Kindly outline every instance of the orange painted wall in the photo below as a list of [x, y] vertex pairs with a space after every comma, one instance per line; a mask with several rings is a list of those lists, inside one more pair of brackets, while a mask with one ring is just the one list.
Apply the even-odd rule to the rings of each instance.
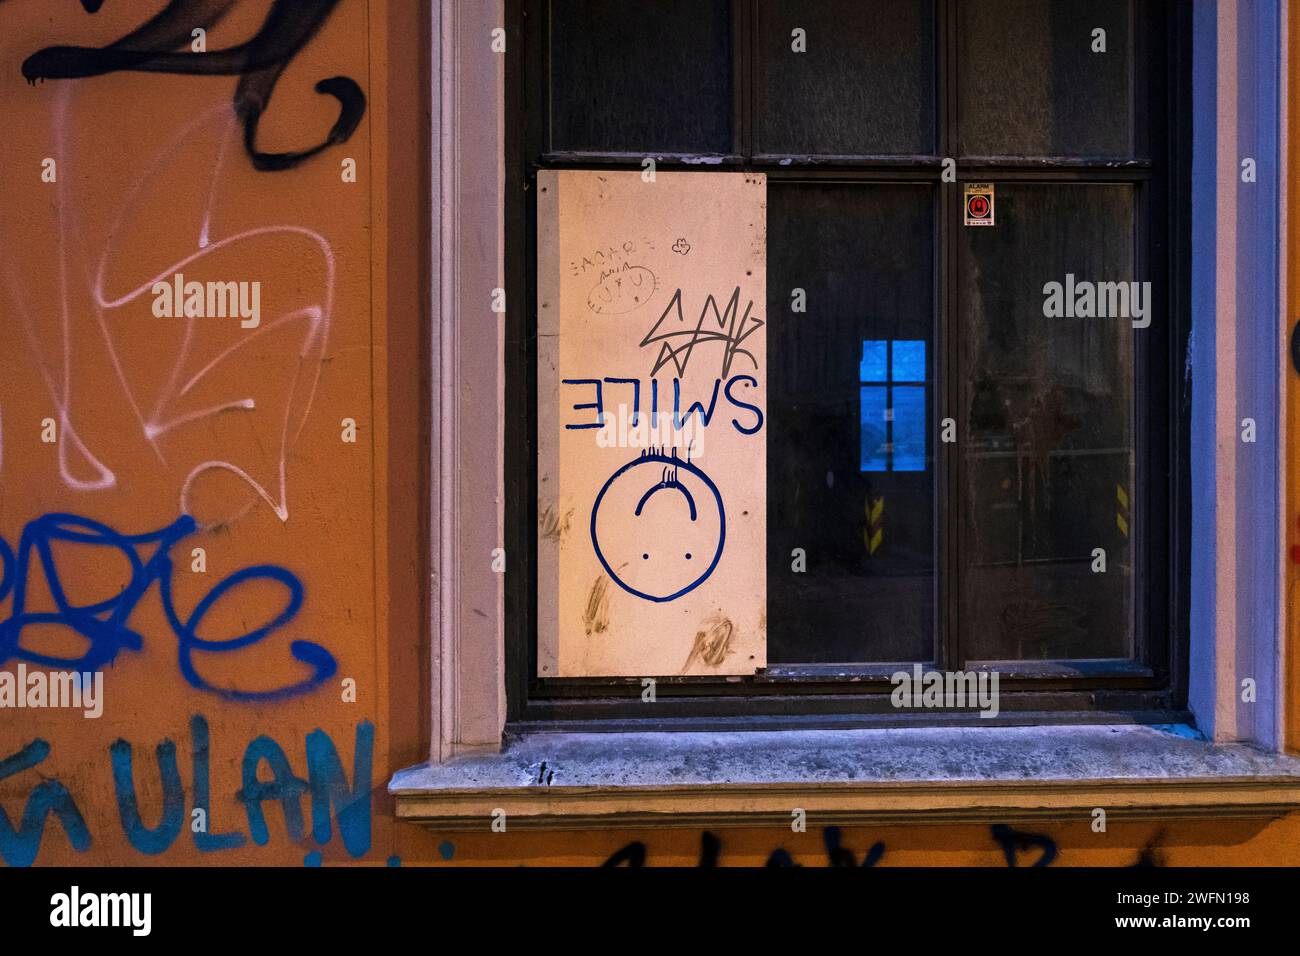
[[[427, 220], [427, 26], [418, 3], [344, 0], [284, 70], [257, 133], [261, 150], [293, 150], [318, 142], [337, 118], [338, 103], [312, 89], [322, 77], [350, 76], [367, 97], [364, 116], [348, 139], [282, 172], [254, 169], [231, 108], [237, 77], [125, 72], [27, 85], [21, 66], [34, 52], [57, 43], [104, 48], [168, 6], [163, 0], [105, 4], [91, 15], [77, 4], [0, 1], [0, 535], [18, 557], [24, 537], [72, 529], [67, 513], [100, 523], [87, 540], [54, 543], [54, 573], [8, 560], [0, 597], [0, 669], [15, 673], [23, 655], [104, 656], [104, 714], [96, 720], [62, 710], [0, 709], [0, 849], [7, 864], [329, 864], [599, 864], [632, 842], [644, 845], [646, 865], [694, 865], [702, 855], [699, 830], [441, 834], [394, 822], [384, 785], [394, 769], [418, 762], [427, 753], [425, 459]], [[1114, 819], [1102, 835], [1082, 821], [1019, 828], [1050, 838], [1057, 864], [1283, 864], [1295, 861], [1300, 817], [1275, 821], [1163, 823]], [[849, 828], [839, 840], [859, 860], [879, 842], [880, 864], [1006, 865], [990, 826]], [[151, 283], [180, 269], [188, 279], [261, 282], [261, 326], [243, 330], [233, 319], [154, 316]], [[720, 864], [763, 864], [777, 847], [805, 866], [827, 861], [824, 832], [813, 823], [808, 833], [755, 829], [718, 831]], [[197, 638], [219, 642], [264, 625], [284, 610], [289, 581], [302, 586], [303, 605], [292, 619], [248, 647], [195, 650], [188, 675], [178, 649]], [[271, 4], [248, 0], [207, 33], [208, 50], [222, 50], [256, 33]], [[220, 689], [266, 693], [310, 678], [313, 669], [293, 655], [292, 641], [309, 642], [335, 669], [303, 692], [272, 700], [233, 700]], [[282, 750], [288, 765], [284, 800], [246, 791], [246, 761]], [[328, 806], [329, 830], [313, 836], [313, 801], [332, 781], [328, 744], [337, 750], [351, 810]], [[167, 588], [159, 579], [156, 540], [112, 538], [165, 530], [187, 512], [202, 525], [166, 550], [175, 565]], [[197, 767], [208, 771], [207, 831], [242, 845], [203, 850], [193, 831]], [[104, 613], [129, 601], [139, 646], [116, 646]], [[1291, 314], [1299, 314], [1300, 254], [1291, 240]], [[226, 580], [247, 571], [199, 621], [194, 610]], [[131, 840], [121, 814], [133, 791], [143, 830]], [[1020, 866], [1040, 859], [1046, 843], [1029, 841], [1016, 854]], [[195, 754], [195, 717], [209, 728], [208, 755]], [[132, 786], [114, 782], [114, 749], [120, 769], [130, 753]], [[357, 783], [359, 739], [372, 764]], [[356, 420], [357, 442], [341, 441], [345, 418]], [[356, 160], [357, 182], [343, 182], [342, 161]], [[253, 840], [258, 807], [266, 822], [265, 843]], [[206, 572], [193, 571], [194, 547], [206, 550]], [[44, 159], [55, 160], [56, 181], [41, 181]], [[42, 441], [44, 419], [55, 419], [56, 441]], [[1291, 513], [1300, 515], [1300, 493], [1291, 477]], [[255, 779], [272, 781], [273, 766], [260, 761]], [[355, 680], [356, 702], [344, 700], [344, 678]], [[177, 788], [163, 783], [174, 758]], [[1300, 401], [1292, 375], [1290, 409]]]
[[[1046, 840], [1015, 841], [1014, 864], [1023, 867], [1045, 862], [1052, 866], [1216, 866], [1295, 865], [1300, 845], [1300, 819], [1294, 816], [1279, 821], [1123, 821], [1111, 816], [1106, 833], [1094, 833], [1087, 822], [1021, 824], [1011, 830]], [[698, 866], [702, 855], [702, 833], [698, 830], [660, 830], [557, 833], [451, 834], [441, 840], [434, 864], [535, 865], [589, 866], [602, 863], [633, 841], [645, 845], [644, 866]], [[837, 842], [860, 866], [870, 852], [880, 866], [1007, 866], [1007, 858], [990, 825], [867, 827], [844, 829]], [[810, 823], [807, 833], [793, 834], [787, 828], [717, 830], [717, 866], [765, 866], [774, 850], [782, 849], [799, 866], [827, 865], [826, 833]]]
[[[0, 594], [0, 666], [41, 671], [42, 654], [81, 670], [102, 661], [104, 708], [97, 720], [69, 710], [0, 709], [0, 760], [0, 803], [15, 829], [25, 812], [66, 791], [65, 819], [80, 814], [85, 830], [47, 818], [38, 863], [300, 863], [305, 860], [382, 860], [399, 853], [383, 788], [393, 766], [419, 760], [419, 582], [407, 567], [419, 547], [420, 244], [415, 229], [423, 211], [416, 139], [422, 120], [418, 4], [342, 2], [283, 71], [256, 134], [263, 152], [299, 150], [322, 141], [339, 114], [339, 102], [312, 89], [323, 77], [351, 77], [366, 97], [365, 114], [349, 138], [286, 170], [255, 170], [233, 104], [238, 77], [126, 71], [27, 84], [22, 67], [35, 52], [56, 45], [102, 48], [135, 30], [168, 3], [108, 3], [92, 14], [76, 4], [0, 3], [0, 512], [0, 533], [10, 553]], [[260, 282], [260, 325], [245, 329], [238, 318], [158, 316], [153, 286], [178, 272], [190, 281]], [[209, 56], [255, 35], [266, 19], [270, 2], [251, 2], [208, 27]], [[282, 751], [288, 820], [275, 798], [258, 804], [244, 762], [254, 740], [258, 781], [272, 781]], [[235, 845], [200, 851], [194, 835], [195, 776], [209, 772], [208, 839]], [[120, 771], [129, 755], [142, 831], [132, 842], [119, 812], [130, 807], [131, 785], [114, 787], [114, 746]], [[327, 777], [358, 790], [319, 816], [330, 825], [313, 836], [313, 790], [322, 810]], [[0, 835], [7, 863], [30, 858], [39, 832]], [[184, 797], [167, 808], [164, 778], [173, 763]], [[265, 807], [266, 842], [259, 846], [247, 810]], [[208, 727], [209, 755], [195, 757], [194, 720]], [[288, 616], [245, 647], [220, 645]], [[52, 573], [33, 558], [50, 540]], [[386, 635], [400, 625], [404, 647], [391, 650]], [[355, 161], [356, 182], [344, 181], [344, 161]], [[198, 524], [193, 532], [174, 524], [188, 513]], [[356, 441], [344, 441], [345, 420], [355, 421]], [[121, 629], [109, 617], [129, 608]], [[395, 134], [407, 155], [392, 156]]]

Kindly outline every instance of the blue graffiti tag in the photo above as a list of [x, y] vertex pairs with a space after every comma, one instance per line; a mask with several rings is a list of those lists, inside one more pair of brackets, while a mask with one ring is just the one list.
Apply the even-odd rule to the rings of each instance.
[[[208, 720], [195, 714], [190, 723], [193, 766], [192, 788], [187, 791], [180, 772], [177, 742], [165, 737], [154, 750], [160, 787], [137, 786], [137, 777], [152, 777], [147, 757], [136, 762], [133, 743], [119, 738], [109, 747], [112, 787], [121, 828], [133, 850], [153, 857], [171, 850], [185, 828], [187, 797], [193, 809], [188, 819], [203, 821], [190, 829], [195, 848], [203, 853], [244, 847], [250, 839], [260, 847], [272, 839], [263, 806], [264, 801], [280, 802], [286, 836], [295, 843], [306, 838], [303, 798], [310, 796], [311, 838], [320, 846], [331, 845], [336, 827], [346, 853], [355, 860], [364, 857], [372, 848], [373, 779], [375, 726], [369, 719], [356, 723], [351, 779], [333, 739], [320, 727], [310, 732], [305, 740], [306, 780], [297, 776], [286, 752], [273, 738], [262, 735], [248, 743], [242, 762], [242, 785], [233, 798], [244, 807], [249, 831], [213, 832], [210, 778], [211, 747]], [[71, 792], [48, 768], [30, 793], [17, 826], [0, 806], [0, 863], [26, 868], [36, 860], [51, 816], [61, 825], [73, 850], [84, 854], [93, 843], [87, 822]], [[51, 745], [39, 737], [10, 756], [0, 756], [0, 783], [41, 765], [51, 755]], [[140, 793], [161, 793], [159, 807], [141, 807]], [[258, 778], [260, 764], [269, 764], [273, 780]], [[147, 826], [144, 819], [159, 820], [155, 827]], [[319, 850], [308, 855], [321, 860]], [[16, 780], [2, 784], [8, 789]]]
[[[0, 623], [0, 666], [13, 658], [46, 667], [93, 672], [114, 661], [122, 649], [141, 651], [144, 638], [129, 626], [130, 615], [157, 580], [163, 609], [177, 641], [178, 668], [192, 687], [240, 702], [277, 700], [308, 692], [333, 675], [338, 667], [333, 656], [319, 644], [295, 639], [289, 646], [292, 657], [311, 668], [311, 675], [296, 683], [271, 690], [251, 691], [211, 686], [197, 671], [191, 659], [194, 652], [228, 653], [253, 645], [287, 625], [300, 611], [305, 596], [302, 582], [290, 572], [274, 565], [251, 566], [231, 574], [215, 585], [184, 620], [177, 612], [173, 601], [171, 549], [197, 529], [194, 519], [186, 514], [162, 529], [138, 535], [124, 535], [102, 523], [72, 514], [49, 513], [26, 524], [16, 552], [0, 538], [0, 601], [12, 595], [11, 615]], [[60, 576], [52, 546], [60, 541], [111, 549], [131, 563], [131, 581], [119, 594], [94, 603], [78, 604], [70, 597]], [[281, 584], [288, 595], [283, 609], [271, 621], [244, 633], [222, 638], [200, 637], [200, 626], [218, 601], [242, 585], [261, 580]], [[23, 628], [51, 624], [69, 627], [89, 642], [81, 657], [53, 657], [21, 646]], [[36, 555], [56, 610], [39, 612], [26, 610], [28, 580]], [[153, 547], [152, 556], [141, 555]]]
[[[4, 810], [0, 807], [0, 860], [9, 866], [26, 867], [33, 863], [38, 853], [48, 816], [54, 815], [62, 825], [73, 848], [84, 853], [91, 845], [91, 836], [85, 820], [71, 794], [60, 781], [46, 778], [28, 796], [19, 826], [15, 828]], [[50, 755], [51, 745], [38, 737], [14, 755], [0, 759], [0, 781], [41, 764]]]

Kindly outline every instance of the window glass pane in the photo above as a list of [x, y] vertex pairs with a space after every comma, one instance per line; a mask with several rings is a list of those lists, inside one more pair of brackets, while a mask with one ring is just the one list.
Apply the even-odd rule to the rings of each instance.
[[[756, 120], [758, 152], [800, 155], [819, 154], [927, 154], [933, 151], [935, 106], [934, 89], [934, 3], [928, 0], [758, 0], [759, 113]], [[794, 48], [802, 42], [802, 53]]]
[[723, 0], [551, 0], [551, 148], [556, 151], [725, 153], [732, 149], [732, 45], [730, 4]]
[[892, 352], [891, 359], [893, 380], [902, 382], [911, 381], [917, 382], [925, 380], [926, 360], [925, 362], [926, 346], [925, 341], [909, 340], [897, 340], [892, 343]]
[[883, 472], [889, 470], [889, 465], [887, 444], [889, 439], [886, 418], [888, 403], [888, 390], [884, 386], [865, 385], [861, 388], [859, 398], [861, 449], [861, 471]]
[[[934, 228], [932, 187], [925, 185], [779, 183], [768, 180], [768, 663], [845, 663], [934, 659], [934, 519], [933, 446], [926, 423], [933, 420]], [[794, 548], [806, 555], [806, 571], [792, 571]]]
[[864, 340], [862, 344], [862, 358], [859, 364], [859, 379], [863, 382], [884, 382], [888, 380], [889, 356], [889, 344], [887, 340]]
[[[1126, 0], [961, 0], [958, 6], [960, 144], [962, 155], [1128, 156], [1132, 153], [1129, 4]], [[1093, 31], [1104, 30], [1105, 52], [1092, 52], [1103, 38]]]
[[891, 440], [892, 466], [893, 471], [923, 471], [926, 467], [926, 387], [907, 386], [892, 388], [891, 426], [892, 430]]
[[[959, 229], [959, 308], [963, 422], [958, 447], [964, 462], [960, 559], [962, 564], [961, 639], [967, 660], [1127, 658], [1132, 654], [1134, 487], [1133, 323], [1151, 315], [1149, 285], [1134, 283], [1134, 188], [1127, 185], [996, 184], [996, 227]], [[1096, 571], [1097, 549], [1104, 550], [1105, 572]]]

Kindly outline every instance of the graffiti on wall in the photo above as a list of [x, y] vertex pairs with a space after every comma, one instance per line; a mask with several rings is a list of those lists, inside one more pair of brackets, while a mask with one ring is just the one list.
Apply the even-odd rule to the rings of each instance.
[[[1046, 834], [1020, 830], [1005, 824], [992, 824], [988, 835], [1001, 851], [1007, 867], [1048, 867], [1058, 860], [1059, 853], [1056, 841]], [[886, 843], [877, 840], [859, 857], [856, 851], [844, 844], [841, 829], [836, 826], [826, 826], [822, 831], [825, 866], [839, 868], [874, 868], [886, 855]], [[643, 867], [650, 856], [646, 844], [641, 841], [632, 841], [612, 853], [601, 865], [605, 867]], [[723, 844], [716, 834], [705, 830], [701, 835], [698, 866], [703, 868], [716, 867], [722, 858]], [[1158, 844], [1163, 834], [1158, 832], [1139, 852], [1133, 867], [1153, 867], [1159, 865]], [[767, 856], [766, 867], [792, 867], [801, 866], [785, 848], [777, 847]]]
[[[225, 456], [201, 457], [189, 463], [177, 490], [179, 511], [195, 513], [195, 485], [216, 471], [247, 484], [255, 499], [224, 505], [202, 521], [206, 527], [238, 520], [258, 499], [270, 506], [282, 522], [288, 520], [287, 463], [314, 403], [328, 344], [333, 309], [334, 263], [332, 246], [318, 232], [291, 224], [255, 226], [220, 237], [212, 225], [226, 214], [217, 201], [224, 156], [219, 154], [210, 186], [171, 204], [178, 222], [191, 222], [193, 245], [163, 264], [121, 260], [121, 247], [132, 245], [131, 227], [162, 199], [155, 181], [167, 173], [201, 125], [215, 117], [209, 110], [146, 165], [138, 180], [126, 191], [91, 275], [76, 253], [87, 243], [71, 211], [82, 203], [72, 186], [65, 184], [77, 160], [59, 135], [52, 159], [66, 174], [58, 180], [57, 301], [63, 304], [55, 320], [40, 314], [39, 304], [49, 293], [28, 289], [36, 277], [20, 275], [12, 258], [2, 272], [32, 360], [50, 396], [54, 414], [50, 419], [61, 481], [72, 491], [99, 491], [119, 487], [118, 468], [105, 461], [104, 441], [84, 434], [77, 415], [90, 399], [69, 375], [73, 364], [103, 363], [110, 368], [126, 399], [123, 410], [164, 472], [173, 465], [164, 443], [182, 429], [193, 430], [222, 415], [243, 414], [258, 420], [275, 460], [259, 468]], [[297, 287], [289, 295], [273, 294], [275, 317], [245, 332], [184, 315], [176, 336], [138, 322], [132, 310], [148, 300], [154, 289], [186, 273], [202, 275], [234, 257], [286, 256], [302, 255], [302, 273], [321, 275], [320, 299], [304, 303]], [[240, 363], [270, 350], [276, 366], [264, 379], [250, 383], [240, 373]], [[127, 289], [108, 291], [113, 274], [143, 266], [150, 270], [145, 280]], [[76, 287], [77, 272], [86, 273], [89, 288]], [[69, 93], [60, 92], [59, 103], [66, 108]], [[160, 364], [168, 371], [164, 379], [156, 375]]]
[[[243, 847], [249, 840], [261, 847], [270, 841], [265, 804], [279, 805], [287, 837], [296, 844], [307, 839], [302, 800], [309, 799], [311, 839], [319, 846], [330, 844], [335, 827], [347, 852], [353, 858], [363, 857], [371, 847], [372, 777], [374, 726], [369, 720], [356, 724], [351, 784], [333, 739], [319, 727], [305, 737], [306, 778], [297, 776], [283, 747], [272, 736], [262, 735], [247, 743], [241, 763], [241, 787], [232, 795], [244, 811], [246, 828], [218, 832], [211, 808], [210, 729], [207, 717], [195, 714], [190, 723], [191, 785], [187, 792], [183, 784], [174, 740], [165, 739], [155, 747], [155, 760], [162, 787], [161, 807], [142, 811], [136, 782], [146, 760], [138, 770], [134, 744], [120, 738], [108, 750], [119, 823], [133, 850], [150, 857], [168, 851], [188, 828], [196, 851], [206, 853]], [[18, 827], [0, 807], [0, 858], [9, 866], [29, 866], [36, 860], [50, 817], [58, 822], [75, 851], [84, 854], [93, 845], [92, 828], [72, 791], [62, 780], [39, 769], [53, 749], [49, 742], [39, 737], [0, 761], [0, 782], [31, 772], [42, 779], [29, 790]], [[261, 779], [263, 765], [270, 770], [271, 779]], [[158, 818], [155, 826], [147, 825], [145, 817]], [[186, 792], [190, 793], [190, 813], [186, 813]]]
[[[203, 76], [240, 76], [234, 96], [234, 113], [243, 128], [244, 146], [256, 169], [267, 171], [288, 170], [335, 144], [346, 142], [354, 133], [365, 111], [366, 97], [356, 81], [343, 75], [318, 80], [315, 90], [339, 102], [339, 117], [322, 141], [313, 146], [289, 152], [267, 153], [256, 149], [258, 125], [283, 70], [328, 19], [339, 0], [274, 0], [259, 31], [250, 39], [224, 50], [195, 50], [196, 30], [205, 34], [230, 12], [237, 0], [172, 0], [167, 7], [135, 30], [105, 47], [49, 46], [33, 54], [22, 63], [22, 74], [32, 85], [41, 80], [85, 78], [126, 71]], [[104, 3], [82, 2], [87, 13], [97, 13]]]
[[[0, 619], [0, 666], [14, 659], [43, 666], [91, 673], [113, 663], [121, 650], [141, 651], [145, 638], [129, 626], [133, 612], [157, 582], [158, 597], [176, 642], [176, 655], [181, 674], [191, 687], [237, 701], [277, 700], [310, 691], [336, 672], [336, 662], [326, 649], [313, 642], [295, 639], [289, 647], [293, 657], [309, 668], [311, 674], [295, 684], [259, 691], [214, 687], [200, 675], [193, 660], [196, 653], [230, 654], [261, 641], [290, 623], [303, 606], [304, 588], [296, 575], [276, 565], [258, 565], [237, 570], [214, 585], [188, 615], [178, 611], [173, 594], [173, 547], [196, 531], [195, 519], [183, 515], [167, 527], [141, 534], [125, 535], [103, 523], [75, 515], [54, 513], [33, 520], [24, 528], [16, 552], [0, 537], [0, 603], [11, 597], [9, 616]], [[226, 636], [200, 635], [204, 620], [220, 601], [238, 601], [241, 589], [260, 581], [277, 583], [284, 591], [284, 606], [273, 618], [244, 632]], [[55, 547], [60, 541], [96, 549], [98, 562], [125, 558], [131, 576], [118, 593], [99, 600], [78, 596], [76, 581], [66, 581], [61, 573]], [[23, 645], [23, 629], [50, 625], [67, 627], [86, 640], [85, 650], [80, 657], [54, 657]], [[33, 574], [40, 574], [56, 608], [52, 611], [30, 611], [26, 604]]]
[[[372, 512], [374, 470], [366, 428], [372, 405], [372, 210], [382, 187], [357, 179], [357, 159], [375, 155], [360, 78], [369, 77], [368, 5], [325, 0], [170, 0], [145, 6], [109, 0], [62, 7], [56, 35], [45, 3], [0, 0], [0, 96], [7, 105], [7, 133], [0, 150], [0, 566], [0, 674], [30, 682], [68, 671], [104, 679], [105, 720], [82, 723], [82, 714], [29, 695], [20, 719], [0, 719], [0, 859], [6, 864], [127, 861], [164, 854], [173, 861], [265, 847], [265, 862], [317, 861], [328, 844], [351, 860], [370, 852], [375, 750], [386, 754], [385, 727], [357, 717], [357, 701], [382, 701], [371, 550], [382, 545]], [[328, 151], [347, 142], [356, 152], [327, 163]], [[221, 760], [215, 740], [243, 745]], [[351, 767], [338, 753], [355, 733]]]

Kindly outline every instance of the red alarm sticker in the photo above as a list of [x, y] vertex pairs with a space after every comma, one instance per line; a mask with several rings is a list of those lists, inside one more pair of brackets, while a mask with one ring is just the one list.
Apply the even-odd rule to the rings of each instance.
[[965, 221], [965, 226], [991, 226], [995, 225], [994, 185], [990, 183], [968, 183], [965, 187], [964, 195]]

